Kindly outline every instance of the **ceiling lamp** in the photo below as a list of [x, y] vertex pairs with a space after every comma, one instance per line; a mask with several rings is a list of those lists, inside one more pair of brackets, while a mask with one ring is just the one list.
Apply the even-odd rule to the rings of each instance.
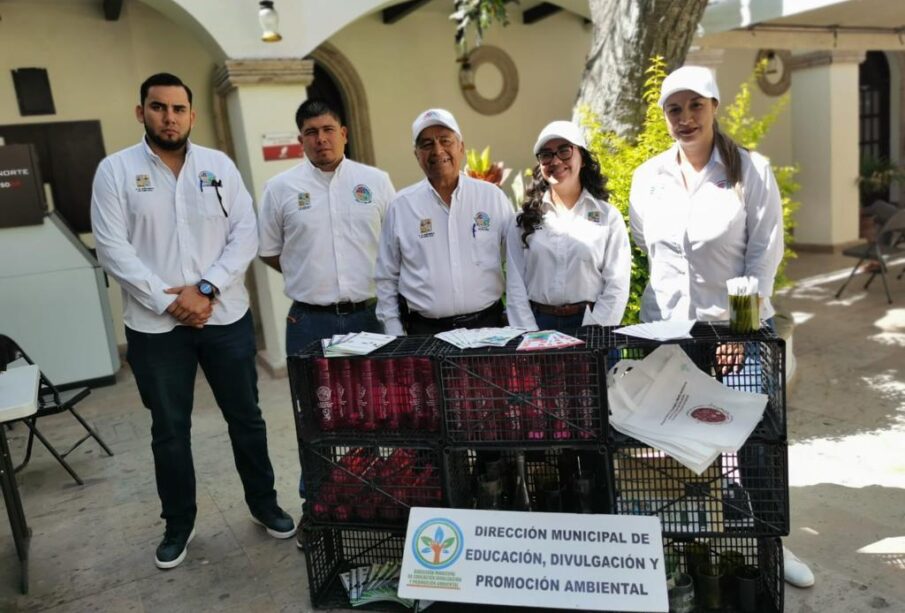
[[275, 8], [273, 0], [261, 0], [259, 4], [259, 22], [262, 29], [262, 35], [261, 40], [265, 42], [277, 42], [282, 40], [282, 36], [279, 33], [279, 16]]

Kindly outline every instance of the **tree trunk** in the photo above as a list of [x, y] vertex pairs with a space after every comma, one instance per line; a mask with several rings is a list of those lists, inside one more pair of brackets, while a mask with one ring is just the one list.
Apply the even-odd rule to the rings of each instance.
[[677, 68], [683, 63], [708, 0], [589, 0], [593, 25], [592, 44], [587, 60], [574, 111], [577, 120], [581, 106], [587, 105], [599, 118], [604, 129], [625, 136], [633, 135], [641, 125], [645, 108], [642, 100], [645, 72], [650, 57], [657, 55], [665, 58], [668, 71]]

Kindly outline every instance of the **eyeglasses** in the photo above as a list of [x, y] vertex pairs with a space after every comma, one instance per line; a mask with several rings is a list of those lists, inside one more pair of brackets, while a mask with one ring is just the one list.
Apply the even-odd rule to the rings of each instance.
[[548, 165], [553, 162], [554, 155], [561, 160], [568, 160], [572, 157], [574, 149], [574, 145], [568, 144], [570, 145], [563, 145], [556, 149], [555, 152], [550, 150], [541, 150], [536, 156], [537, 160], [544, 165]]

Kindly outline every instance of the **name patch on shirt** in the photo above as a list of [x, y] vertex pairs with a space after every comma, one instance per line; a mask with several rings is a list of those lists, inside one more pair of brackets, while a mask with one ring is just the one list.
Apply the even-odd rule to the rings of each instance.
[[309, 209], [311, 206], [311, 198], [310, 193], [306, 192], [299, 192], [298, 194], [297, 201], [298, 209], [301, 210]]
[[587, 218], [590, 222], [599, 224], [601, 219], [600, 212], [598, 211], [589, 211], [587, 214]]
[[434, 232], [432, 230], [432, 218], [420, 219], [420, 237], [425, 238], [434, 236]]
[[354, 187], [353, 191], [353, 195], [356, 202], [364, 204], [368, 204], [372, 203], [372, 193], [370, 189], [367, 185], [363, 184], [359, 184]]
[[483, 212], [479, 212], [475, 215], [474, 222], [474, 228], [478, 231], [490, 231], [490, 226], [491, 222], [490, 217], [487, 213]]
[[151, 184], [149, 175], [145, 174], [138, 174], [135, 178], [136, 191], [141, 192], [148, 192], [153, 191], [154, 188]]

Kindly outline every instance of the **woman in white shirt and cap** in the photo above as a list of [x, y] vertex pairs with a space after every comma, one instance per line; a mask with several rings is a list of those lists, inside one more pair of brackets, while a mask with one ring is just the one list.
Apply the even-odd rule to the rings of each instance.
[[[668, 75], [663, 83], [659, 103], [663, 110], [669, 132], [676, 142], [669, 150], [647, 161], [634, 172], [630, 200], [630, 223], [635, 244], [648, 254], [650, 273], [641, 306], [641, 321], [681, 319], [706, 320], [728, 320], [727, 280], [741, 276], [756, 277], [761, 298], [761, 317], [771, 326], [774, 312], [770, 302], [775, 274], [783, 255], [783, 225], [780, 193], [767, 158], [744, 149], [720, 131], [716, 118], [720, 97], [713, 73], [705, 67], [685, 66]], [[812, 586], [815, 578], [807, 566], [785, 549], [785, 580], [800, 587]], [[743, 344], [725, 344], [717, 352], [717, 363], [725, 373], [743, 367]]]
[[[507, 314], [510, 325], [532, 329], [569, 329], [593, 323], [615, 325], [620, 323], [628, 300], [631, 269], [631, 254], [625, 223], [620, 212], [606, 202], [607, 193], [599, 165], [590, 153], [580, 128], [570, 121], [553, 121], [541, 131], [534, 148], [538, 163], [527, 191], [522, 213], [510, 227], [507, 239]], [[593, 309], [593, 320], [585, 321], [587, 308]]]

